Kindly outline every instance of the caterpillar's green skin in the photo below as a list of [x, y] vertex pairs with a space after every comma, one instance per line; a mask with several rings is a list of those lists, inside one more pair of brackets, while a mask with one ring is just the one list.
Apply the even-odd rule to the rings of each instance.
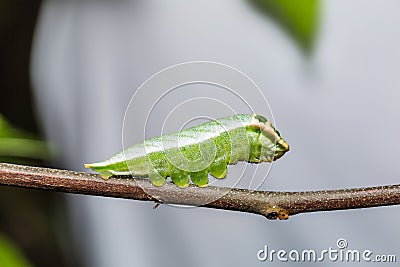
[[154, 185], [161, 186], [165, 181], [167, 176], [171, 177], [172, 182], [180, 187], [187, 187], [189, 183], [189, 175], [191, 181], [198, 186], [207, 186], [209, 173], [216, 178], [225, 178], [227, 170], [227, 165], [235, 164], [239, 161], [245, 161], [253, 163], [270, 162], [279, 158], [289, 150], [289, 146], [280, 136], [279, 132], [261, 115], [238, 114], [233, 116], [207, 122], [197, 126], [183, 130], [181, 132], [148, 139], [142, 143], [136, 144], [105, 161], [91, 164], [85, 164], [85, 168], [90, 168], [100, 173], [103, 178], [108, 178], [112, 176], [129, 176], [148, 177]]

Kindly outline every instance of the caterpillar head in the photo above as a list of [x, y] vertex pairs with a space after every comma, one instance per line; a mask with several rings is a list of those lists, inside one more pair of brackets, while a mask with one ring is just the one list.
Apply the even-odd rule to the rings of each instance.
[[255, 123], [259, 129], [260, 132], [258, 140], [261, 147], [260, 157], [259, 158], [261, 162], [271, 162], [278, 159], [284, 155], [289, 150], [289, 146], [286, 142], [280, 135], [280, 134], [265, 117], [255, 114], [254, 119]]

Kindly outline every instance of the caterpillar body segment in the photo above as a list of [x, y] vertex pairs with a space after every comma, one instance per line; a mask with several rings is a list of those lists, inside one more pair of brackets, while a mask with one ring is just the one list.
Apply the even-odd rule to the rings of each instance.
[[99, 173], [104, 178], [115, 176], [147, 177], [156, 186], [161, 186], [169, 176], [173, 183], [180, 187], [187, 187], [190, 181], [198, 186], [208, 186], [208, 174], [219, 179], [225, 178], [227, 174], [227, 165], [236, 164], [239, 160], [254, 163], [271, 162], [283, 156], [289, 149], [288, 144], [281, 138], [279, 133], [266, 118], [255, 114], [238, 114], [233, 116], [226, 117], [211, 121], [174, 133], [149, 139], [142, 143], [136, 144], [104, 161], [85, 165], [86, 168], [90, 168]]

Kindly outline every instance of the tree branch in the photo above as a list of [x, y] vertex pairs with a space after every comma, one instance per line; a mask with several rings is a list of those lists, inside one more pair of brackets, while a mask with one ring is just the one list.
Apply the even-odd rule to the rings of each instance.
[[[146, 179], [112, 178], [104, 181], [99, 175], [72, 171], [26, 166], [0, 163], [0, 185], [4, 185], [64, 192], [91, 195], [132, 199], [144, 201], [152, 201], [166, 203], [188, 205], [198, 205], [198, 203], [207, 203], [204, 207], [253, 213], [262, 215], [270, 219], [286, 219], [291, 215], [308, 212], [363, 208], [380, 206], [395, 205], [400, 204], [400, 185], [335, 190], [296, 192], [254, 191], [216, 187], [210, 186], [202, 188], [192, 186], [182, 189], [170, 183], [166, 183], [161, 187], [155, 187]], [[227, 193], [220, 197], [223, 190]]]

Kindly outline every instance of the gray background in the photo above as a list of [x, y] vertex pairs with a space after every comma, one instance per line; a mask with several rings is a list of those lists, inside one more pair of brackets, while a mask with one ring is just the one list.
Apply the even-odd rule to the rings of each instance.
[[[170, 65], [193, 60], [215, 61], [234, 66], [248, 75], [260, 86], [271, 105], [278, 128], [293, 149], [274, 165], [262, 189], [281, 190], [309, 190], [381, 185], [398, 183], [399, 120], [400, 52], [400, 2], [393, 0], [323, 1], [319, 37], [312, 58], [306, 59], [291, 40], [271, 21], [261, 16], [244, 1], [74, 1], [48, 0], [42, 7], [34, 43], [32, 69], [37, 107], [48, 140], [59, 147], [62, 155], [57, 163], [59, 167], [83, 171], [82, 163], [104, 159], [121, 149], [122, 119], [127, 105], [136, 88], [151, 75]], [[273, 263], [257, 261], [256, 253], [266, 245], [273, 249], [310, 249], [321, 250], [336, 246], [336, 239], [343, 237], [349, 242], [349, 249], [369, 249], [378, 254], [398, 254], [400, 246], [398, 226], [400, 222], [399, 207], [390, 207], [298, 215], [286, 221], [267, 221], [259, 216], [199, 208], [185, 209], [163, 206], [154, 211], [151, 203], [83, 196], [68, 196], [70, 220], [74, 230], [75, 250], [80, 252], [88, 266], [255, 266]], [[142, 138], [142, 129], [131, 134]], [[327, 260], [324, 265], [335, 265]]]

